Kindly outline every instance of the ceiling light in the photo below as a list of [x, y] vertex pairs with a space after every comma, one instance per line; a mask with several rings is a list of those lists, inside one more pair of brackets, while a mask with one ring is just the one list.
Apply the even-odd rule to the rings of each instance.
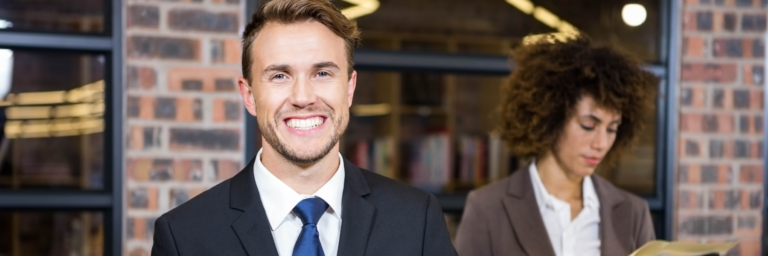
[[626, 4], [622, 10], [622, 18], [625, 23], [630, 26], [635, 27], [643, 24], [647, 17], [646, 9], [642, 5], [638, 4]]

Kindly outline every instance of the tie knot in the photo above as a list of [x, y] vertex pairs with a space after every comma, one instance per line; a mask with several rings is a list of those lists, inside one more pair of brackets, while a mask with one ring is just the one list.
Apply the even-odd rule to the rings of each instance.
[[304, 225], [313, 224], [317, 224], [320, 218], [326, 210], [328, 208], [328, 204], [324, 200], [320, 198], [308, 198], [301, 201], [297, 204], [293, 210], [295, 214], [299, 217]]

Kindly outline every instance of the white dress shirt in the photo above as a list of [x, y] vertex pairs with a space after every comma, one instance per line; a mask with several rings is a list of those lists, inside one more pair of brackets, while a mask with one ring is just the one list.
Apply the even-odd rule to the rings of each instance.
[[583, 208], [576, 218], [571, 221], [571, 209], [570, 204], [551, 195], [542, 182], [534, 161], [529, 168], [538, 207], [545, 225], [552, 246], [557, 256], [599, 256], [601, 244], [599, 231], [600, 223], [600, 216], [599, 212], [600, 204], [590, 176], [584, 178], [582, 184]]
[[293, 208], [303, 199], [317, 197], [323, 199], [329, 206], [318, 222], [317, 227], [319, 234], [319, 239], [326, 256], [337, 256], [342, 218], [342, 196], [344, 187], [345, 171], [343, 160], [339, 152], [340, 164], [333, 177], [313, 195], [300, 195], [280, 180], [264, 167], [261, 161], [262, 149], [257, 154], [254, 166], [254, 177], [271, 229], [271, 231], [279, 256], [292, 256], [294, 246], [302, 229], [303, 223], [293, 212]]

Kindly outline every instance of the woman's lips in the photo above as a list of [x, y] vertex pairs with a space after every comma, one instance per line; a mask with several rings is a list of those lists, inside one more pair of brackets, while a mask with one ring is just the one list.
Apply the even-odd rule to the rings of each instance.
[[600, 163], [601, 159], [602, 158], [592, 157], [583, 157], [584, 159], [587, 163], [588, 164], [592, 166], [596, 166]]

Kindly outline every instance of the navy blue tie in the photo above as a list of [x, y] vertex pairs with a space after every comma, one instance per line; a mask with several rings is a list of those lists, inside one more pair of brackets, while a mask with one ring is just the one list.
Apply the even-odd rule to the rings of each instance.
[[319, 233], [317, 227], [317, 223], [328, 207], [328, 204], [320, 198], [310, 198], [300, 201], [292, 211], [301, 219], [303, 226], [293, 250], [293, 256], [325, 256], [319, 238]]

